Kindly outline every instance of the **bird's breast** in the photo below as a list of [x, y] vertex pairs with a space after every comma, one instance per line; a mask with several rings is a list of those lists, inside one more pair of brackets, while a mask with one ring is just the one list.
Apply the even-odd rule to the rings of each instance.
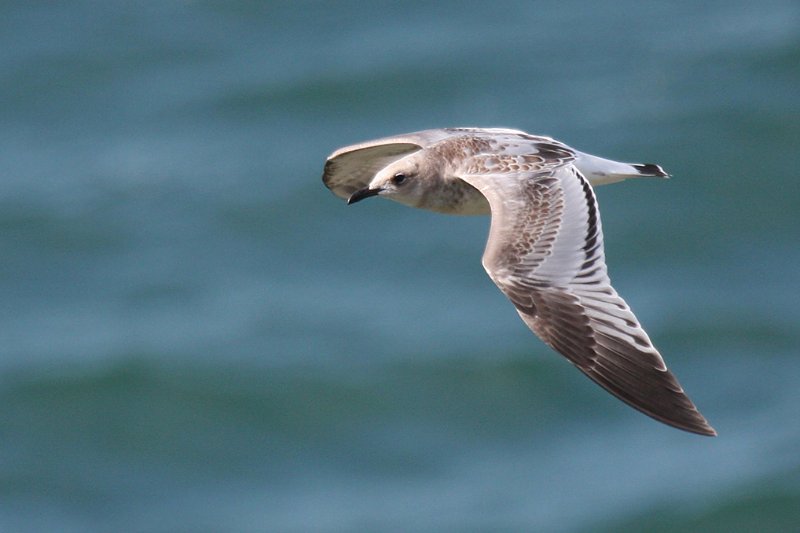
[[419, 207], [447, 214], [464, 215], [485, 215], [490, 214], [490, 206], [484, 195], [478, 189], [458, 178], [443, 180], [437, 190], [425, 195], [422, 203]]

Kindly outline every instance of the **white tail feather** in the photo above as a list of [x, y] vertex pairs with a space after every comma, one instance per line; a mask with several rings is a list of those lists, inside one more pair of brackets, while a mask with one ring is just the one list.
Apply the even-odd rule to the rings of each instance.
[[580, 152], [576, 152], [575, 166], [589, 181], [594, 186], [615, 183], [629, 178], [646, 177], [670, 177], [660, 166], [653, 164], [636, 164], [617, 162]]

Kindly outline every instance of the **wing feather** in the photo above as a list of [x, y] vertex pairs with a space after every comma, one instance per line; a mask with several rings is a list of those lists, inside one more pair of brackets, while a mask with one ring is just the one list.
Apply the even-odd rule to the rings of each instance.
[[[522, 169], [496, 168], [490, 172], [465, 173], [459, 177], [482, 192], [489, 202], [492, 213], [491, 227], [483, 261], [488, 274], [513, 303], [524, 322], [546, 343], [563, 355], [595, 382], [633, 407], [658, 420], [678, 428], [705, 435], [716, 434], [685, 393], [625, 301], [611, 287], [605, 263], [600, 215], [593, 189], [563, 152], [558, 158], [544, 157], [538, 165]], [[471, 161], [470, 169], [488, 169], [489, 163]], [[497, 160], [497, 156], [481, 155], [477, 157]]]

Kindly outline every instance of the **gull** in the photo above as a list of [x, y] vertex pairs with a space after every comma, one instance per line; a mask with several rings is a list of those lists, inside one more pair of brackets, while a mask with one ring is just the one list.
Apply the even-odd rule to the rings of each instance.
[[409, 206], [449, 214], [472, 215], [491, 214], [491, 223], [482, 263], [490, 278], [509, 299], [526, 325], [543, 341], [607, 391], [653, 419], [686, 431], [713, 437], [716, 433], [685, 393], [629, 307], [612, 286], [607, 272], [598, 204], [592, 187], [638, 177], [669, 177], [659, 165], [622, 163], [583, 153], [552, 138], [504, 128], [449, 128], [428, 130], [370, 141], [341, 148], [327, 157], [322, 180], [331, 191], [351, 204], [378, 195]]

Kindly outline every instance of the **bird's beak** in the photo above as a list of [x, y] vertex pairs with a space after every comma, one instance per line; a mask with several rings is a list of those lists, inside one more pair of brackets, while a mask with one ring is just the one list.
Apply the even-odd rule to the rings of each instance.
[[381, 191], [381, 188], [371, 189], [367, 187], [354, 192], [348, 199], [347, 204], [349, 205], [370, 197], [378, 195]]

